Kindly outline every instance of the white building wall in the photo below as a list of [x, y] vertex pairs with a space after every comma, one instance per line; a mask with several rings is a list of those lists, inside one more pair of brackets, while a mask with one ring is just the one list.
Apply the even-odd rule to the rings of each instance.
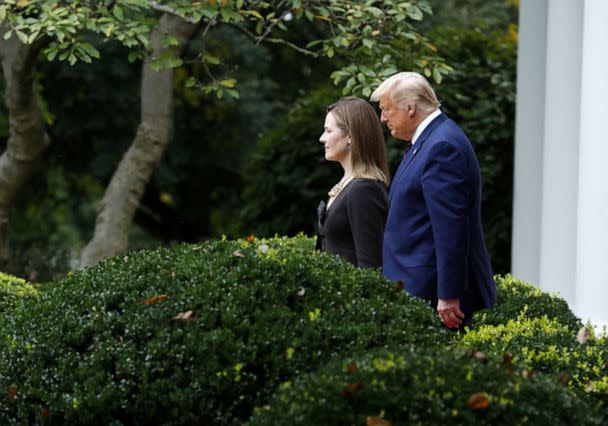
[[536, 284], [545, 290], [559, 293], [582, 319], [600, 324], [608, 322], [608, 275], [604, 266], [608, 264], [608, 163], [608, 101], [608, 55], [603, 53], [608, 41], [608, 0], [522, 0], [520, 4], [515, 159], [512, 271], [515, 276]]
[[608, 0], [585, 0], [582, 60], [582, 88], [579, 169], [578, 196], [578, 237], [576, 243], [577, 255], [577, 264], [575, 308], [579, 316], [590, 317], [595, 323], [608, 324], [608, 54], [606, 50], [608, 46]]

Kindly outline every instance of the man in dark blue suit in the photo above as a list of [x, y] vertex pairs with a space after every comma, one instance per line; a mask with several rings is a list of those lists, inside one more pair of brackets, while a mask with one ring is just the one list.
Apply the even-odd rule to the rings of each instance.
[[411, 147], [406, 153], [393, 179], [389, 194], [389, 209], [383, 244], [383, 273], [389, 279], [403, 282], [407, 291], [413, 295], [430, 301], [445, 326], [460, 329], [470, 324], [474, 311], [493, 306], [496, 299], [496, 291], [489, 257], [484, 239], [481, 218], [481, 179], [479, 165], [472, 146], [463, 131], [438, 109], [440, 105], [432, 87], [422, 75], [411, 72], [401, 72], [387, 79], [372, 93], [371, 100], [380, 102], [381, 121], [386, 124], [395, 138], [411, 142]]

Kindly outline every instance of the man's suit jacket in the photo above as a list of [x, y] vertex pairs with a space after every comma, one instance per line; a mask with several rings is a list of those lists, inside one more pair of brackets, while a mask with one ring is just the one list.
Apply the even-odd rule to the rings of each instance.
[[388, 279], [404, 281], [405, 289], [411, 294], [431, 301], [432, 306], [436, 307], [437, 299], [460, 298], [461, 310], [468, 314], [480, 309], [491, 307], [496, 299], [496, 291], [489, 257], [484, 239], [481, 218], [481, 178], [479, 166], [473, 148], [463, 131], [442, 113], [426, 127], [416, 142], [405, 155], [394, 177], [389, 194], [389, 210], [383, 245], [383, 273]]

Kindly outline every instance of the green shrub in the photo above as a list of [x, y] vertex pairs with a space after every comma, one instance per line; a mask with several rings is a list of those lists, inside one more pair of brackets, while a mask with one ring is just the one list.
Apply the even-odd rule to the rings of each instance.
[[359, 270], [337, 257], [313, 251], [313, 240], [301, 237], [293, 239], [209, 242], [201, 245], [185, 245], [169, 250], [146, 251], [114, 258], [52, 284], [32, 303], [20, 305], [13, 316], [7, 317], [0, 338], [0, 387], [15, 396], [0, 400], [0, 424], [36, 423], [43, 414], [48, 424], [232, 424], [249, 418], [254, 406], [265, 404], [279, 384], [314, 370], [336, 357], [363, 353], [373, 348], [398, 348], [408, 343], [426, 346], [447, 342], [452, 335], [440, 326], [435, 314], [422, 301], [413, 299], [372, 270]]
[[484, 363], [470, 357], [465, 352], [434, 348], [411, 347], [395, 353], [381, 351], [371, 353], [354, 361], [335, 362], [318, 372], [301, 377], [294, 382], [285, 382], [269, 405], [257, 409], [248, 426], [343, 425], [373, 425], [380, 426], [417, 424], [422, 425], [509, 425], [517, 424], [578, 425], [599, 424], [599, 420], [587, 402], [574, 396], [553, 378], [539, 375], [531, 376], [510, 366], [492, 361]]
[[578, 329], [561, 322], [558, 318], [536, 317], [528, 317], [525, 309], [518, 318], [499, 325], [484, 325], [464, 335], [459, 345], [463, 348], [482, 352], [492, 358], [502, 358], [506, 352], [512, 354], [514, 363], [524, 368], [554, 376], [561, 375], [563, 379], [579, 397], [592, 400], [599, 406], [604, 414], [604, 419], [608, 421], [608, 338], [596, 338], [592, 335], [587, 341], [577, 339]]
[[37, 294], [37, 290], [30, 284], [23, 279], [0, 272], [0, 315], [14, 308], [18, 301], [25, 298], [29, 298], [34, 296]]
[[478, 313], [475, 317], [475, 326], [505, 324], [510, 320], [520, 317], [524, 311], [527, 318], [539, 318], [543, 317], [554, 318], [562, 325], [566, 325], [572, 330], [578, 330], [583, 324], [571, 311], [566, 301], [543, 291], [532, 285], [507, 274], [503, 276], [495, 276], [498, 295], [497, 302], [493, 309]]

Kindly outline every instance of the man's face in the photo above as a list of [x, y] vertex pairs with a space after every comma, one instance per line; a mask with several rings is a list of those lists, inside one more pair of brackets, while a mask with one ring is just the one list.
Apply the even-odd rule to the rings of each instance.
[[416, 127], [414, 120], [414, 111], [411, 105], [404, 109], [394, 104], [390, 99], [388, 95], [385, 95], [380, 98], [381, 119], [382, 123], [385, 123], [390, 130], [393, 137], [401, 140], [410, 141], [415, 131]]

